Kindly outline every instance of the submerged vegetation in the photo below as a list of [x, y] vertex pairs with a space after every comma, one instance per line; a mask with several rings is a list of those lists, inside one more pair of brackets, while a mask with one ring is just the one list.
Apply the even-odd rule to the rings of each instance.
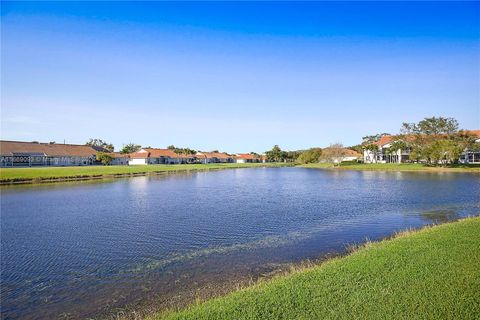
[[475, 319], [480, 313], [480, 299], [478, 295], [480, 284], [480, 216], [416, 231], [401, 233], [393, 239], [364, 245], [348, 256], [341, 258], [336, 258], [319, 265], [294, 272], [289, 275], [279, 277], [230, 294], [224, 297], [196, 304], [185, 310], [175, 313], [155, 315], [151, 319], [353, 319], [408, 319], [412, 318], [433, 319]]

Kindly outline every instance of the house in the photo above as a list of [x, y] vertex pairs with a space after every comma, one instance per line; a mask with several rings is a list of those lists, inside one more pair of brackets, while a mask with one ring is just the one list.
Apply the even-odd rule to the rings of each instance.
[[[399, 149], [393, 152], [389, 149], [394, 141], [394, 137], [389, 135], [383, 136], [377, 141], [373, 143], [378, 147], [378, 151], [368, 150], [364, 149], [363, 160], [366, 163], [403, 163], [409, 161], [410, 157], [410, 148], [403, 149], [405, 150]], [[480, 130], [468, 130], [464, 132], [473, 135], [477, 137], [476, 143], [479, 143], [479, 147], [474, 150], [470, 150], [466, 149], [460, 157], [459, 162], [462, 163], [480, 163]], [[411, 136], [407, 136], [406, 141], [414, 138]]]
[[344, 155], [342, 160], [341, 161], [341, 162], [348, 161], [355, 161], [359, 159], [361, 159], [362, 155], [358, 152], [350, 149], [344, 149]]
[[129, 160], [129, 156], [128, 154], [124, 154], [117, 152], [111, 152], [113, 153], [108, 153], [112, 158], [111, 165], [128, 165]]
[[237, 163], [256, 163], [261, 161], [261, 159], [256, 156], [252, 154], [237, 154], [235, 157], [236, 164]]
[[378, 147], [377, 151], [364, 149], [363, 154], [363, 163], [400, 163], [405, 162], [409, 159], [410, 151], [409, 149], [402, 150], [400, 149], [391, 153], [389, 149], [394, 141], [394, 140], [393, 136], [387, 135], [381, 137], [378, 141], [372, 143]]
[[235, 161], [234, 157], [226, 153], [216, 152], [197, 152], [195, 156], [198, 162], [206, 164], [209, 163], [231, 163]]
[[480, 130], [470, 130], [466, 132], [473, 135], [477, 138], [474, 143], [478, 146], [473, 150], [466, 149], [462, 155], [460, 157], [459, 161], [460, 163], [469, 164], [480, 164]]
[[331, 147], [327, 147], [323, 149], [322, 148], [322, 153], [326, 156], [322, 157], [321, 156], [320, 162], [324, 162], [329, 161], [326, 159], [330, 158], [335, 163], [339, 163], [347, 161], [355, 161], [361, 158], [361, 154], [356, 151], [349, 149], [345, 148], [337, 149], [332, 149]]
[[53, 166], [80, 166], [96, 164], [96, 150], [89, 146], [83, 145], [46, 143], [32, 142], [10, 141], [0, 140], [0, 167]]
[[146, 148], [142, 148], [142, 149], [134, 153], [129, 154], [129, 158], [128, 165], [164, 164], [176, 164], [195, 163], [196, 159], [195, 155], [179, 154], [170, 149]]

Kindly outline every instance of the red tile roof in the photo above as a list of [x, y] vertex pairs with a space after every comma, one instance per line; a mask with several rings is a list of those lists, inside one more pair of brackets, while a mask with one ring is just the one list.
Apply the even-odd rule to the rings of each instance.
[[243, 159], [250, 160], [257, 159], [257, 157], [251, 154], [237, 154], [235, 157], [238, 159]]
[[[347, 157], [360, 157], [361, 155], [361, 154], [353, 150], [345, 148], [343, 148], [343, 150], [346, 158]], [[322, 150], [327, 150], [331, 148], [329, 147], [327, 147]]]
[[480, 130], [465, 130], [464, 132], [468, 134], [471, 134], [477, 136], [479, 139], [480, 137]]
[[393, 137], [389, 135], [384, 135], [386, 136], [383, 136], [377, 141], [373, 143], [377, 145], [380, 147], [381, 147], [389, 143], [393, 140]]

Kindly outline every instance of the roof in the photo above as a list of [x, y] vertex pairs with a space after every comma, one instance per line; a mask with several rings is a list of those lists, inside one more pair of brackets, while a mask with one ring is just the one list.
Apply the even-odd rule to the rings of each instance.
[[196, 157], [209, 158], [226, 159], [233, 158], [229, 154], [220, 152], [197, 152]]
[[377, 146], [381, 147], [389, 143], [393, 140], [393, 137], [389, 135], [384, 135], [386, 136], [383, 136], [377, 141], [373, 143], [377, 145]]
[[257, 159], [257, 157], [251, 154], [237, 154], [235, 157], [238, 159], [243, 159], [250, 160]]
[[[356, 151], [350, 149], [344, 148], [342, 148], [342, 149], [344, 153], [344, 157], [359, 157], [362, 155]], [[327, 147], [322, 150], [327, 150], [331, 148], [329, 147]]]
[[185, 158], [194, 157], [194, 155], [182, 154], [178, 154], [174, 152], [175, 151], [169, 149], [149, 148], [144, 148], [139, 151], [134, 153], [129, 154], [130, 158], [157, 158], [161, 157], [176, 158]]
[[124, 154], [117, 152], [113, 152], [111, 153], [106, 153], [109, 155], [113, 158], [128, 158], [129, 156], [129, 154]]
[[478, 137], [479, 139], [480, 137], [480, 130], [464, 130], [466, 131], [462, 131], [468, 134], [474, 135]]
[[97, 154], [96, 150], [89, 146], [84, 145], [64, 144], [58, 144], [42, 143], [32, 142], [10, 141], [0, 140], [0, 154], [3, 156], [12, 156], [15, 154], [19, 154], [37, 156], [39, 155], [44, 156], [72, 156], [87, 157]]
[[354, 150], [349, 149], [345, 149], [345, 152], [346, 156], [351, 157], [360, 157], [361, 155], [361, 154]]

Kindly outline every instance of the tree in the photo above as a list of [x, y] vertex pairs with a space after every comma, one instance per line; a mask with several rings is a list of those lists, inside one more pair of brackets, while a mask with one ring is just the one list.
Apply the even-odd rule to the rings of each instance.
[[[297, 160], [302, 153], [306, 151], [307, 150], [298, 150], [294, 151], [287, 151], [286, 160], [292, 162]], [[318, 149], [322, 150], [319, 148], [318, 148]]]
[[403, 123], [401, 132], [405, 134], [427, 135], [428, 136], [440, 135], [444, 134], [445, 135], [457, 133], [459, 125], [457, 120], [453, 118], [435, 117], [425, 118], [418, 123]]
[[461, 146], [452, 140], [444, 139], [434, 141], [428, 148], [429, 150], [429, 155], [432, 163], [437, 164], [445, 165], [446, 164], [455, 162], [460, 156], [463, 150]]
[[319, 162], [320, 158], [322, 154], [322, 149], [320, 148], [312, 148], [303, 152], [297, 157], [296, 162], [301, 163], [299, 164], [315, 163]]
[[323, 149], [321, 158], [328, 162], [330, 162], [336, 165], [342, 162], [344, 157], [348, 154], [346, 150], [341, 143], [335, 143], [333, 144], [332, 144], [328, 147]]
[[386, 150], [387, 152], [387, 154], [395, 154], [399, 151], [397, 150], [406, 150], [408, 147], [407, 143], [405, 141], [401, 140], [394, 140], [394, 141], [390, 143], [390, 147]]
[[112, 162], [113, 158], [110, 154], [102, 152], [98, 152], [96, 155], [96, 160], [101, 162], [104, 165], [108, 165]]
[[133, 153], [139, 151], [141, 148], [141, 146], [133, 143], [129, 143], [125, 145], [124, 145], [120, 153], [124, 154]]
[[461, 153], [457, 150], [462, 150], [466, 148], [470, 139], [465, 135], [458, 131], [458, 121], [453, 118], [436, 117], [426, 118], [417, 123], [403, 123], [400, 134], [397, 138], [407, 142], [410, 149], [410, 159], [417, 161], [425, 161], [429, 164], [444, 164], [447, 162], [452, 163], [457, 161]]
[[368, 151], [368, 155], [370, 158], [370, 153], [373, 157], [373, 159], [369, 160], [375, 162], [376, 157], [379, 150], [379, 148], [377, 144], [373, 143], [370, 143], [363, 146], [363, 150]]
[[276, 162], [285, 161], [287, 157], [287, 152], [281, 150], [281, 149], [278, 145], [274, 145], [270, 151], [266, 151], [265, 154], [268, 160]]
[[94, 139], [90, 138], [88, 142], [85, 143], [85, 145], [90, 146], [95, 149], [101, 151], [113, 152], [114, 151], [114, 147], [113, 144], [108, 143], [100, 139]]

